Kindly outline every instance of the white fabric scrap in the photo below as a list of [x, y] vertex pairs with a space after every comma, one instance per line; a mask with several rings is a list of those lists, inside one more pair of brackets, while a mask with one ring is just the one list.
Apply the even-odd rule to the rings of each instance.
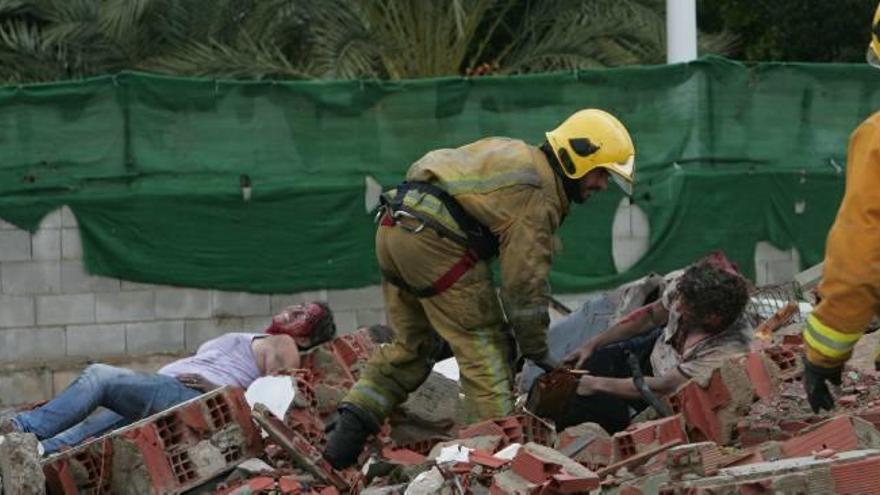
[[453, 357], [438, 362], [433, 366], [433, 371], [437, 372], [452, 380], [459, 381], [460, 377], [460, 372], [458, 364], [455, 358]]
[[503, 449], [494, 454], [494, 457], [505, 460], [513, 460], [519, 451], [522, 445], [518, 443], [514, 443], [509, 445]]
[[257, 402], [265, 405], [271, 413], [280, 419], [284, 418], [288, 409], [292, 403], [296, 392], [292, 381], [294, 378], [287, 376], [267, 376], [256, 379], [248, 388], [245, 393], [245, 398], [252, 410]]
[[473, 449], [458, 444], [448, 446], [441, 449], [440, 453], [436, 459], [436, 464], [441, 464], [459, 462], [469, 462], [470, 453]]

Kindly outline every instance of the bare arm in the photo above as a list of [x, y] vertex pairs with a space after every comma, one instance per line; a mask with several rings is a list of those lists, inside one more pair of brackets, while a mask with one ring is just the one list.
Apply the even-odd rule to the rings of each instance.
[[[592, 395], [598, 393], [603, 393], [627, 399], [638, 399], [643, 398], [631, 378], [613, 378], [585, 375], [580, 380], [577, 391], [578, 395]], [[676, 369], [661, 377], [645, 377], [645, 383], [654, 393], [662, 397], [671, 394], [689, 379]]]
[[661, 302], [657, 301], [635, 310], [616, 323], [605, 331], [586, 341], [577, 349], [565, 357], [564, 363], [576, 368], [580, 368], [596, 349], [609, 344], [625, 340], [643, 333], [668, 320], [669, 312], [663, 306]]

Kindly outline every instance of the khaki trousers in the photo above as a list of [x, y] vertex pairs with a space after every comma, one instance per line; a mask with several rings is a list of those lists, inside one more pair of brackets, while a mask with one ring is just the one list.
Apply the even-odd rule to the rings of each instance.
[[[440, 294], [425, 298], [417, 298], [403, 289], [383, 280], [383, 289], [388, 321], [395, 334], [393, 342], [378, 349], [367, 365], [361, 377], [343, 401], [352, 403], [373, 413], [380, 422], [424, 382], [443, 348], [443, 341], [448, 343], [458, 362], [468, 420], [477, 421], [511, 414], [513, 409], [512, 379], [509, 365], [510, 341], [504, 330], [503, 314], [493, 286], [491, 270], [486, 262], [480, 261], [453, 285]], [[464, 247], [451, 240], [440, 237], [433, 229], [425, 228], [416, 234], [398, 226], [379, 226], [376, 237], [376, 251], [380, 268], [416, 288], [429, 287], [465, 255]]]

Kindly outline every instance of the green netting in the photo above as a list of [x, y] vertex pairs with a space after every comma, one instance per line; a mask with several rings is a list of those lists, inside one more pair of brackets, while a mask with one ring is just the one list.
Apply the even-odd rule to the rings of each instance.
[[[457, 146], [491, 134], [541, 142], [543, 133], [578, 108], [596, 106], [617, 114], [630, 129], [636, 142], [639, 178], [635, 199], [650, 218], [650, 250], [629, 272], [616, 274], [611, 255], [611, 223], [621, 195], [610, 190], [576, 209], [560, 230], [565, 250], [558, 256], [551, 279], [556, 292], [583, 291], [618, 283], [651, 271], [664, 271], [681, 266], [709, 250], [720, 248], [751, 273], [755, 242], [767, 239], [780, 248], [797, 247], [805, 265], [821, 261], [825, 238], [841, 196], [848, 134], [880, 104], [880, 72], [863, 65], [767, 64], [748, 66], [715, 57], [688, 64], [513, 77], [453, 78], [398, 82], [248, 82], [166, 77], [126, 73], [83, 81], [0, 88], [0, 217], [32, 231], [46, 213], [67, 203], [80, 224], [86, 265], [90, 272], [137, 281], [265, 292], [354, 287], [379, 281], [373, 254], [373, 223], [364, 206], [364, 177], [370, 174], [387, 187], [399, 181], [410, 163], [432, 148]], [[242, 201], [240, 175], [248, 174], [254, 187], [250, 201]]]

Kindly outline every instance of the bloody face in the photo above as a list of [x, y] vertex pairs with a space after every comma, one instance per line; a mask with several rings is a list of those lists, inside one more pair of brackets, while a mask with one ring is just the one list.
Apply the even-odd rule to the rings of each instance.
[[309, 337], [313, 332], [315, 327], [326, 314], [326, 309], [320, 305], [315, 303], [307, 303], [288, 307], [283, 310], [272, 318], [272, 324], [266, 332], [272, 334], [286, 334], [292, 337]]

